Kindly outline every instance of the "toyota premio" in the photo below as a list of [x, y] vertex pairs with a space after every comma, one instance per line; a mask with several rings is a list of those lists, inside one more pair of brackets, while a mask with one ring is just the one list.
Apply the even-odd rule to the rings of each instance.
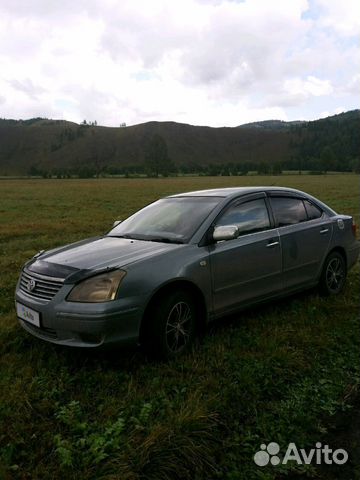
[[190, 349], [197, 335], [209, 321], [254, 304], [316, 286], [325, 295], [339, 294], [343, 289], [348, 271], [357, 261], [359, 246], [352, 217], [339, 214], [317, 199], [299, 190], [275, 187], [240, 187], [191, 192], [165, 197], [145, 207], [122, 222], [117, 222], [107, 234], [36, 254], [23, 268], [16, 289], [16, 313], [22, 327], [34, 336], [57, 344], [80, 347], [97, 347], [115, 344], [139, 344], [154, 356], [171, 358]]

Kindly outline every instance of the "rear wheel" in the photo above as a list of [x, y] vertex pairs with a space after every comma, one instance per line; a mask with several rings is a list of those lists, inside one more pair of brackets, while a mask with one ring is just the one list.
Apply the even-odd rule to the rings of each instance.
[[340, 293], [343, 289], [345, 284], [347, 272], [346, 269], [346, 265], [344, 257], [338, 252], [331, 252], [326, 259], [323, 268], [319, 284], [320, 292], [324, 295], [328, 296], [333, 295]]
[[149, 313], [146, 324], [143, 341], [144, 346], [148, 353], [155, 357], [165, 359], [174, 358], [190, 350], [194, 342], [196, 334], [196, 310], [194, 301], [191, 295], [185, 291], [174, 291], [167, 296], [162, 297], [158, 299]]

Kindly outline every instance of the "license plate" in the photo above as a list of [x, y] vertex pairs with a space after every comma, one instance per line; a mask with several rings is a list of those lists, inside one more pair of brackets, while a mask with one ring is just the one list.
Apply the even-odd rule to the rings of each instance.
[[16, 304], [17, 316], [23, 320], [33, 324], [37, 326], [38, 327], [40, 327], [40, 314], [32, 309], [17, 302]]

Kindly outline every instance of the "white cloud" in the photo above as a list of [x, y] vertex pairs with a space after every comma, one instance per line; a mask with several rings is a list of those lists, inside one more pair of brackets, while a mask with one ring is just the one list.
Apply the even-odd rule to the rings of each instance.
[[284, 90], [290, 95], [296, 96], [301, 95], [305, 98], [311, 96], [318, 96], [327, 95], [333, 92], [333, 88], [329, 80], [322, 80], [312, 76], [308, 76], [305, 80], [298, 78], [286, 80], [284, 84]]
[[358, 0], [348, 0], [344, 1], [334, 0], [316, 0], [317, 4], [321, 7], [321, 14], [320, 25], [331, 28], [338, 32], [339, 34], [347, 36], [354, 36], [358, 37], [360, 34], [360, 25], [359, 4]]
[[345, 90], [355, 95], [359, 95], [360, 91], [360, 73], [355, 75], [349, 80], [349, 81], [347, 85], [345, 86]]
[[242, 2], [227, 0], [183, 0], [179, 2], [168, 0], [86, 0], [57, 2], [49, 0], [14, 0], [7, 2], [0, 0], [0, 89], [2, 98], [0, 117], [48, 116], [80, 121], [85, 118], [106, 125], [116, 125], [124, 121], [129, 124], [152, 120], [171, 120], [197, 124], [232, 125], [268, 118], [317, 117], [325, 110], [315, 105], [317, 97], [331, 101], [335, 95], [346, 109], [355, 103], [359, 62], [359, 47], [348, 39], [359, 29], [354, 1], [348, 0], [350, 13], [335, 0], [316, 0], [310, 3], [306, 0], [246, 0]]

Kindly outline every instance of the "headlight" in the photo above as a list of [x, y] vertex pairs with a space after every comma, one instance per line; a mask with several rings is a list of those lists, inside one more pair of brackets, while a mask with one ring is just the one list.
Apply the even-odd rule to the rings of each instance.
[[122, 280], [125, 276], [127, 272], [120, 270], [116, 270], [104, 274], [100, 274], [85, 280], [81, 282], [73, 288], [67, 298], [67, 301], [76, 302], [88, 302], [92, 303], [101, 302], [105, 302], [114, 300], [118, 289]]

